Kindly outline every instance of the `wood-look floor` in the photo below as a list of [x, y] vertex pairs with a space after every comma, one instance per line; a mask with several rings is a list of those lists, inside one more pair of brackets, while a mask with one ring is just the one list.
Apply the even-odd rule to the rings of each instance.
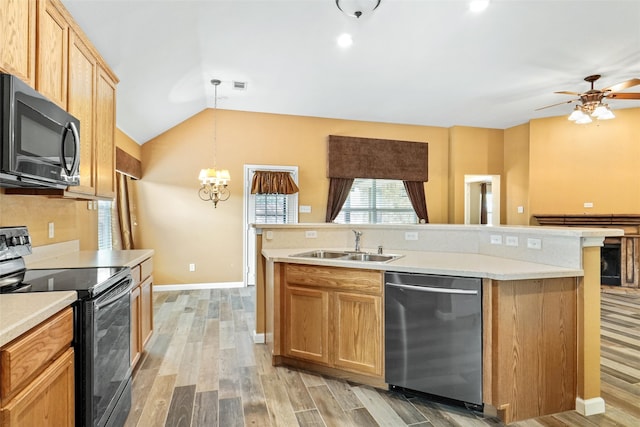
[[[366, 426], [502, 426], [499, 420], [458, 408], [393, 393], [284, 367], [273, 367], [264, 345], [252, 343], [251, 333], [254, 323], [254, 299], [251, 288], [217, 290], [160, 292], [155, 293], [155, 333], [135, 374], [132, 407], [127, 426]], [[640, 294], [619, 294], [605, 293], [602, 302], [602, 396], [606, 402], [606, 414], [584, 417], [574, 411], [513, 423], [512, 426], [640, 426]]]

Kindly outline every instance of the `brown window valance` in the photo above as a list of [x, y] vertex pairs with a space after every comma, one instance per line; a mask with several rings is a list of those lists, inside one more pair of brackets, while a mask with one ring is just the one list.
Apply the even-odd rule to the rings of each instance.
[[290, 172], [282, 171], [255, 171], [252, 182], [251, 189], [251, 194], [293, 194], [298, 192], [299, 190], [293, 179]]
[[417, 181], [424, 182], [428, 181], [428, 143], [403, 141], [330, 135], [328, 143], [328, 157], [327, 176], [331, 178], [357, 178], [394, 179], [406, 181]]
[[116, 171], [135, 179], [140, 179], [142, 174], [141, 169], [141, 162], [120, 148], [116, 146]]

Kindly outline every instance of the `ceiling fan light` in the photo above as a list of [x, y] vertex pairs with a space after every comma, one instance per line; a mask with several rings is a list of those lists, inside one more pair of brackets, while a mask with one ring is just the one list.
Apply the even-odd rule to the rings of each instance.
[[606, 114], [607, 111], [610, 111], [606, 105], [600, 104], [594, 109], [594, 110], [591, 114], [593, 117], [600, 118], [600, 116]]
[[591, 117], [587, 114], [582, 113], [582, 116], [575, 121], [576, 124], [587, 124], [592, 122], [592, 121]]
[[604, 106], [605, 110], [598, 116], [598, 120], [607, 120], [615, 118], [615, 116], [613, 112], [607, 107], [609, 106]]
[[577, 105], [575, 108], [568, 118], [568, 120], [572, 121], [576, 121], [585, 115], [580, 109]]

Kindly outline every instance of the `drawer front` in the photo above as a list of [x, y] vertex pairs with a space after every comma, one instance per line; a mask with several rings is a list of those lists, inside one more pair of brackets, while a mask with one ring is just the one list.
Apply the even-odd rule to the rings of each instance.
[[332, 289], [350, 290], [377, 294], [382, 295], [382, 272], [375, 270], [344, 268], [312, 265], [292, 264], [287, 264], [286, 269], [286, 282], [289, 284], [320, 287]]
[[140, 280], [143, 281], [147, 279], [152, 274], [153, 270], [153, 262], [152, 258], [149, 258], [141, 263], [140, 265], [141, 269], [141, 273]]
[[5, 346], [0, 351], [0, 366], [1, 370], [0, 385], [0, 394], [3, 400], [23, 387], [26, 383], [45, 369], [61, 352], [70, 347], [73, 337], [73, 310], [69, 307], [40, 324]]

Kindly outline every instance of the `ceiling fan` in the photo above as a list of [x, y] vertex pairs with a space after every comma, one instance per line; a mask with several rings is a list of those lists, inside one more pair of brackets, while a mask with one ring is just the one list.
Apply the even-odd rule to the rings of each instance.
[[615, 117], [606, 103], [602, 103], [604, 99], [617, 99], [640, 100], [640, 93], [618, 93], [620, 91], [640, 84], [640, 78], [634, 78], [603, 89], [595, 89], [594, 84], [602, 75], [595, 74], [586, 77], [583, 79], [591, 84], [591, 89], [585, 92], [580, 93], [569, 91], [559, 91], [553, 93], [572, 95], [577, 96], [578, 98], [550, 105], [536, 109], [536, 111], [560, 105], [578, 102], [573, 112], [568, 119], [580, 124], [584, 123], [588, 123], [592, 121], [589, 115], [602, 120], [610, 119]]

